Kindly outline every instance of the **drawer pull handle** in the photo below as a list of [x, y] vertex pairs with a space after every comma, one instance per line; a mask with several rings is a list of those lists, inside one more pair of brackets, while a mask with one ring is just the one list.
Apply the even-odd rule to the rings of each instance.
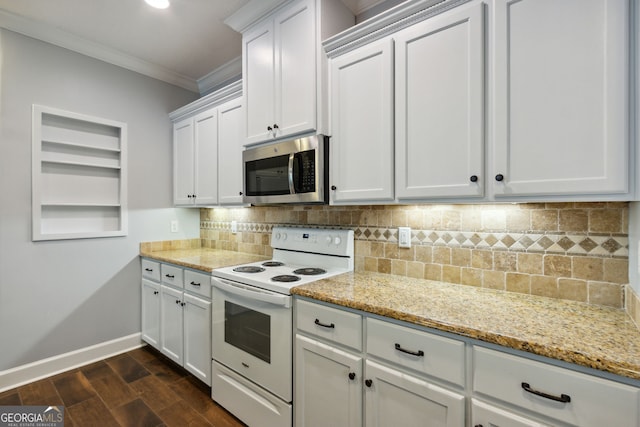
[[145, 268], [145, 271], [150, 272], [152, 272], [154, 270], [150, 268]]
[[173, 279], [174, 277], [175, 279], [175, 276], [170, 274], [165, 274], [165, 277]]
[[325, 324], [320, 322], [319, 319], [316, 318], [314, 322], [317, 325], [325, 328], [329, 328], [331, 329], [335, 328], [335, 327], [334, 323], [329, 324]]
[[412, 355], [420, 357], [424, 356], [424, 352], [421, 350], [420, 350], [416, 352], [402, 348], [400, 344], [396, 343], [395, 344], [395, 349], [401, 352]]
[[553, 395], [543, 392], [531, 388], [529, 384], [525, 382], [521, 382], [521, 386], [526, 392], [530, 393], [555, 401], [565, 403], [569, 403], [571, 400], [570, 396], [565, 394], [561, 394], [560, 396]]
[[198, 286], [198, 287], [202, 285], [199, 283], [197, 283], [193, 281], [191, 281], [190, 284], [194, 286]]

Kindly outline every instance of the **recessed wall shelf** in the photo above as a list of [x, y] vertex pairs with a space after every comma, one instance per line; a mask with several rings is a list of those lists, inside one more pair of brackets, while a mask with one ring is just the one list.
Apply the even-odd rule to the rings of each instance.
[[127, 235], [126, 194], [126, 146], [127, 124], [38, 105], [34, 105], [32, 125], [32, 179], [33, 241], [120, 236]]

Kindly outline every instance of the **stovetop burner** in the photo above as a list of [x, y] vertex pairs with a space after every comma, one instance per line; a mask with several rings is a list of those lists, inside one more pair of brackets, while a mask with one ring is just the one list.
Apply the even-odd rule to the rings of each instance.
[[262, 266], [269, 267], [277, 267], [286, 265], [282, 262], [276, 261], [267, 261], [263, 263], [262, 262]]
[[295, 282], [301, 280], [299, 276], [288, 275], [284, 274], [286, 275], [278, 275], [271, 278], [272, 281], [279, 282]]
[[239, 266], [239, 267], [232, 268], [234, 272], [247, 273], [259, 273], [265, 271], [265, 268], [264, 268], [257, 266]]
[[308, 268], [303, 268], [297, 269], [293, 271], [293, 274], [310, 275], [318, 275], [326, 273], [326, 270], [320, 268], [306, 267]]

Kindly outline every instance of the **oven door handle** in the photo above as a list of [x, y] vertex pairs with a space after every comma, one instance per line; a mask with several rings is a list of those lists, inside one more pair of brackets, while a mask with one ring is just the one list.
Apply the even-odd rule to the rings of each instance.
[[248, 300], [255, 300], [286, 308], [291, 308], [291, 296], [279, 294], [263, 290], [254, 287], [228, 281], [218, 278], [213, 278], [212, 285], [216, 288], [226, 293], [241, 297]]

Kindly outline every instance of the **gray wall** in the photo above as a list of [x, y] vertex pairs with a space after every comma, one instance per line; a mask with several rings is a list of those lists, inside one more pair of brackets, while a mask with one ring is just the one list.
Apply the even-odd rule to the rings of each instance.
[[[172, 207], [172, 132], [167, 113], [194, 100], [196, 94], [115, 66], [5, 30], [0, 30], [0, 200], [0, 371], [135, 333], [140, 331], [140, 269], [138, 255], [139, 242], [199, 237], [199, 213], [197, 209], [176, 209]], [[31, 242], [31, 107], [33, 103], [128, 123], [128, 173], [129, 233], [127, 237], [40, 242]], [[170, 219], [179, 219], [180, 233], [170, 233]]]

